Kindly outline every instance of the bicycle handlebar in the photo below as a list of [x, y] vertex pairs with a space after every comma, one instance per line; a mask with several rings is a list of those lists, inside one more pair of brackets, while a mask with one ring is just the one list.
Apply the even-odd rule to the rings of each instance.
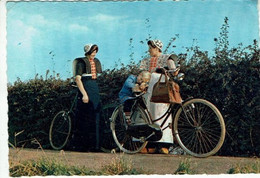
[[135, 98], [141, 97], [142, 95], [146, 94], [146, 91], [143, 91], [139, 93], [140, 94], [135, 93]]
[[179, 72], [180, 68], [180, 66], [179, 66], [174, 69], [168, 69], [167, 67], [161, 68], [157, 68], [156, 71], [157, 73], [161, 73], [161, 74], [165, 73], [173, 80], [182, 80], [184, 77], [185, 76], [184, 73], [179, 73], [178, 75], [174, 75], [174, 73]]
[[180, 70], [180, 67], [176, 67], [178, 68], [168, 70], [165, 72], [170, 73], [174, 73]]

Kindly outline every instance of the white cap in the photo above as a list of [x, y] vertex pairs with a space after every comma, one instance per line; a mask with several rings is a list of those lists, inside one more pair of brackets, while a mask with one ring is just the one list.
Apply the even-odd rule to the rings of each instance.
[[154, 39], [156, 40], [150, 40], [146, 43], [149, 45], [150, 43], [155, 46], [162, 51], [163, 45], [163, 44], [160, 40]]
[[84, 52], [87, 53], [88, 53], [93, 45], [94, 44], [86, 44], [84, 47]]

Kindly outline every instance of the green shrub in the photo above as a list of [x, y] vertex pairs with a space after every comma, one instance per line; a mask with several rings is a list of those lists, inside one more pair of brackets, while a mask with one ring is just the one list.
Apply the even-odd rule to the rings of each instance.
[[36, 138], [41, 144], [42, 142], [44, 149], [48, 143], [48, 135], [50, 123], [55, 113], [62, 109], [68, 108], [72, 99], [70, 97], [71, 89], [69, 85], [69, 80], [63, 80], [50, 78], [45, 80], [41, 78], [40, 79], [36, 78], [27, 82], [22, 82], [19, 80], [12, 85], [8, 87], [8, 101], [9, 109], [8, 113], [9, 119], [8, 123], [9, 141], [10, 143], [14, 143], [14, 136], [16, 132], [24, 131], [17, 138], [16, 146], [32, 147], [37, 146], [30, 143], [30, 139]]

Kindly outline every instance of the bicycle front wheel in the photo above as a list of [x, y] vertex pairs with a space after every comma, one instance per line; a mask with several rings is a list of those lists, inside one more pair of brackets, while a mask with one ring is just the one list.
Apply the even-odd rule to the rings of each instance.
[[187, 153], [193, 156], [198, 157], [207, 157], [213, 155], [220, 149], [223, 144], [225, 137], [225, 125], [224, 120], [221, 114], [217, 108], [213, 104], [208, 101], [201, 99], [193, 99], [186, 102], [180, 107], [176, 113], [174, 118], [173, 133], [179, 144]]
[[[113, 113], [112, 116], [111, 120], [111, 124], [110, 124], [114, 140], [117, 145], [120, 149], [122, 151], [126, 153], [132, 154], [136, 153], [140, 151], [147, 145], [147, 141], [143, 141], [145, 140], [141, 138], [136, 138], [132, 136], [127, 132], [128, 124], [127, 124], [125, 115], [123, 111], [123, 107], [122, 105], [118, 107], [117, 107]], [[130, 114], [136, 118], [134, 119], [138, 118], [138, 120], [141, 120], [145, 123], [149, 123], [148, 117], [145, 112], [141, 107], [137, 107], [134, 112], [134, 113]]]
[[53, 149], [58, 150], [62, 149], [67, 144], [71, 131], [71, 119], [67, 112], [65, 111], [61, 111], [56, 114], [51, 123], [51, 124], [49, 132], [49, 138], [50, 144]]

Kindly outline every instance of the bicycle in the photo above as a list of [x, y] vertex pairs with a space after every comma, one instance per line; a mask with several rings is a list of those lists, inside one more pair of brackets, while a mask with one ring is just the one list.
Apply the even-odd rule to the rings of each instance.
[[[71, 140], [76, 132], [77, 132], [75, 126], [75, 110], [77, 106], [78, 94], [78, 92], [76, 92], [75, 96], [69, 109], [68, 110], [64, 109], [63, 109], [56, 114], [53, 118], [50, 125], [49, 134], [49, 141], [52, 148], [56, 150], [60, 150], [66, 148], [69, 144], [69, 140]], [[100, 149], [104, 152], [111, 152], [115, 147], [116, 149], [116, 145], [114, 142], [110, 128], [110, 121], [104, 115], [106, 112], [106, 115], [110, 114], [109, 110], [114, 107], [112, 106], [108, 106], [110, 107], [103, 107], [102, 111], [101, 112], [100, 130], [102, 130], [101, 137], [103, 138], [102, 141]], [[71, 83], [72, 89], [73, 87], [72, 94], [74, 94], [73, 90], [77, 89], [77, 87], [75, 83]]]
[[[172, 134], [181, 148], [187, 153], [195, 157], [207, 157], [215, 154], [222, 147], [225, 137], [225, 122], [219, 110], [211, 103], [205, 99], [197, 98], [189, 98], [179, 104], [171, 102], [167, 110], [161, 117], [153, 119], [146, 105], [144, 97], [145, 92], [138, 94], [133, 98], [134, 102], [131, 110], [130, 119], [128, 119], [123, 111], [123, 103], [116, 107], [110, 119], [110, 126], [113, 136], [115, 142], [122, 152], [131, 154], [138, 153], [146, 146], [149, 141], [156, 141], [160, 140], [163, 134], [163, 130], [169, 127], [172, 129]], [[166, 70], [171, 80], [176, 81], [183, 79], [184, 75], [181, 73], [176, 76], [172, 76], [173, 70]], [[164, 125], [171, 114], [172, 116], [172, 122], [168, 125]], [[160, 126], [154, 123], [162, 119], [164, 119]]]

